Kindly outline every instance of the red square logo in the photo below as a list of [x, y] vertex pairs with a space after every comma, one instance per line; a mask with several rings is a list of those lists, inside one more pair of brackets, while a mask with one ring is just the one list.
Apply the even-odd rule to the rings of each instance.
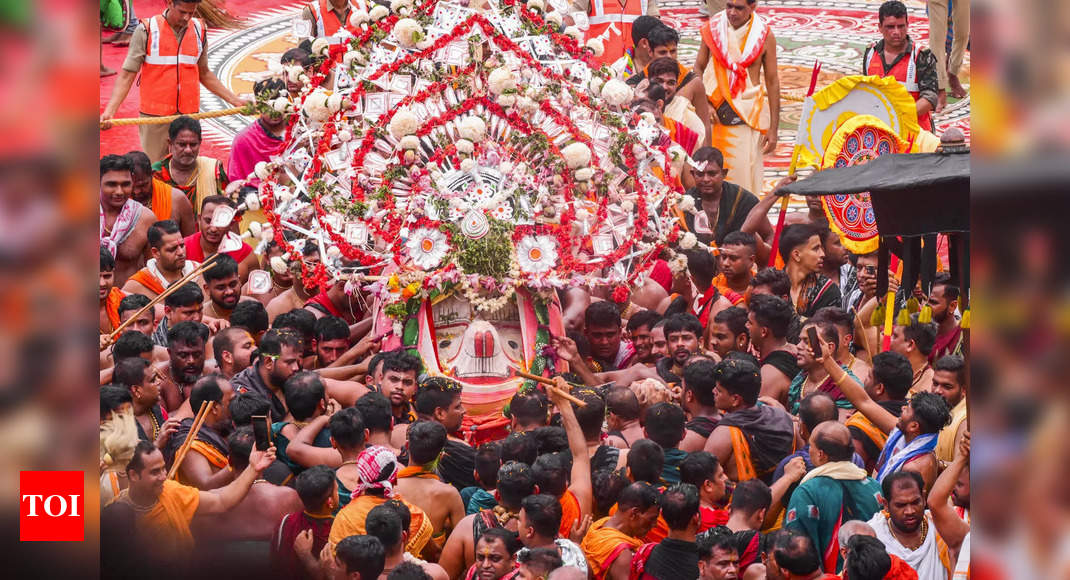
[[20, 541], [84, 541], [84, 516], [85, 512], [84, 473], [80, 471], [21, 471], [20, 476]]

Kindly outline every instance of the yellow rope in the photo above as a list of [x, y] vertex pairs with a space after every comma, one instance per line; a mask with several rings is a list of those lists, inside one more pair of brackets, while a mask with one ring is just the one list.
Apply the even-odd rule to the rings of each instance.
[[[114, 126], [144, 125], [161, 124], [168, 124], [183, 115], [171, 115], [173, 116], [155, 117], [145, 117], [114, 119], [106, 122]], [[195, 119], [203, 119], [220, 117], [238, 114], [249, 115], [255, 113], [248, 113], [246, 106], [240, 106], [217, 111], [194, 113], [196, 114], [186, 115]], [[106, 124], [102, 121], [101, 125]]]

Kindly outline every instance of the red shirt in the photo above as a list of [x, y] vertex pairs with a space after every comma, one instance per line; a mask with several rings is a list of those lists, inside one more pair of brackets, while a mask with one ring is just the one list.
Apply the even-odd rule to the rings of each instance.
[[[204, 252], [200, 244], [201, 232], [197, 232], [184, 239], [187, 255], [187, 259], [197, 262], [203, 262], [205, 258]], [[253, 248], [248, 244], [243, 241], [241, 249], [224, 253], [232, 257], [239, 263], [253, 252]]]

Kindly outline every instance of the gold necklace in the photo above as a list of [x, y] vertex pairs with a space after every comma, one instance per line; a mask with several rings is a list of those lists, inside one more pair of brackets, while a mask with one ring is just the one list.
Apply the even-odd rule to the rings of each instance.
[[908, 550], [912, 552], [918, 549], [924, 544], [928, 534], [928, 518], [923, 515], [920, 531], [920, 539], [915, 546], [909, 546], [902, 541], [895, 532], [895, 528], [890, 521], [890, 515], [886, 510], [884, 514], [889, 524], [889, 529], [898, 542]]
[[148, 414], [152, 428], [152, 441], [154, 441], [158, 438], [159, 434], [160, 427], [155, 415], [150, 407]]

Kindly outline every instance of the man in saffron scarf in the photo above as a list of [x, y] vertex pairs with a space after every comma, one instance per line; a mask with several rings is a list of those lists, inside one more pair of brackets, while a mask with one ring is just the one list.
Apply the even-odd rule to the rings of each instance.
[[132, 198], [152, 211], [158, 221], [173, 220], [178, 224], [184, 237], [193, 234], [196, 228], [196, 222], [191, 202], [183, 192], [167, 183], [153, 177], [152, 164], [148, 156], [142, 151], [131, 151], [124, 156], [131, 161], [133, 182]]
[[433, 527], [425, 512], [417, 506], [404, 501], [396, 489], [398, 479], [399, 465], [396, 456], [386, 447], [375, 445], [365, 448], [358, 457], [356, 465], [359, 475], [359, 483], [353, 491], [352, 500], [336, 515], [328, 540], [334, 546], [349, 536], [366, 534], [365, 522], [371, 509], [391, 499], [401, 499], [411, 511], [411, 523], [409, 529], [409, 540], [406, 546], [406, 551], [414, 556], [419, 556], [432, 536]]
[[253, 449], [250, 453], [248, 466], [227, 485], [217, 490], [203, 491], [167, 479], [167, 469], [163, 454], [150, 442], [141, 440], [136, 447], [126, 470], [129, 480], [129, 487], [121, 492], [113, 503], [130, 505], [136, 515], [135, 523], [137, 536], [153, 539], [148, 545], [153, 553], [149, 556], [155, 563], [179, 567], [171, 570], [176, 572], [190, 565], [194, 549], [194, 540], [190, 527], [193, 518], [199, 515], [223, 513], [239, 504], [248, 493], [254, 482], [275, 459], [273, 447], [263, 451]]
[[654, 487], [644, 482], [638, 482], [630, 485], [622, 491], [617, 503], [619, 509], [612, 515], [594, 522], [590, 527], [581, 544], [583, 550], [596, 580], [623, 580], [629, 577], [631, 561], [635, 550], [644, 544], [642, 538], [652, 529], [660, 513], [660, 509], [658, 505], [659, 493]]
[[[178, 478], [181, 483], [205, 490], [215, 489], [230, 483], [234, 477], [234, 471], [228, 468], [229, 446], [220, 431], [231, 424], [229, 408], [234, 392], [230, 383], [217, 376], [209, 376], [200, 378], [191, 389], [189, 401], [192, 408], [200, 409], [202, 402], [212, 401], [212, 409], [207, 415], [178, 471]], [[167, 455], [173, 460], [178, 450], [190, 434], [194, 418], [186, 418], [181, 421], [177, 430], [168, 442]]]
[[115, 261], [109, 250], [101, 245], [100, 250], [99, 291], [100, 306], [99, 329], [101, 334], [109, 333], [120, 325], [119, 304], [125, 294], [113, 285], [114, 279]]
[[[702, 44], [696, 59], [695, 70], [702, 71], [704, 84], [715, 111], [712, 129], [712, 145], [724, 152], [729, 172], [728, 179], [751, 191], [762, 191], [763, 155], [775, 151], [780, 111], [780, 88], [777, 67], [775, 38], [766, 20], [755, 13], [757, 0], [726, 0], [724, 11], [714, 15], [700, 29]], [[768, 110], [764, 105], [768, 93]]]
[[438, 460], [444, 448], [447, 438], [445, 427], [433, 421], [421, 421], [411, 425], [407, 432], [409, 456], [409, 465], [398, 473], [397, 491], [409, 501], [422, 509], [427, 515], [433, 527], [432, 540], [436, 546], [436, 552], [441, 550], [449, 533], [465, 516], [465, 509], [458, 490], [453, 486], [443, 482], [435, 472]]
[[716, 456], [730, 478], [737, 482], [755, 478], [769, 482], [779, 460], [793, 452], [795, 434], [791, 417], [782, 409], [768, 405], [757, 405], [762, 381], [756, 364], [745, 360], [730, 358], [719, 363], [714, 372], [716, 380], [714, 394], [717, 407], [725, 413], [708, 440], [704, 450]]

